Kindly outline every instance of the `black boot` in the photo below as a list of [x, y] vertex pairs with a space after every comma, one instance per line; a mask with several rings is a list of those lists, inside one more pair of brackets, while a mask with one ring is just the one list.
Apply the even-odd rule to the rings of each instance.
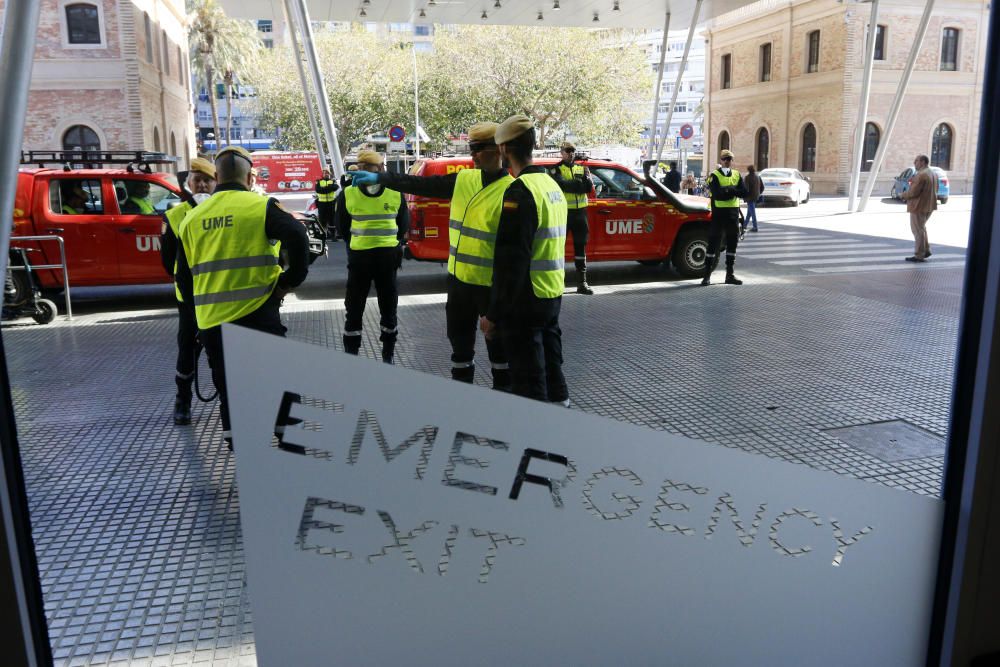
[[359, 352], [361, 344], [361, 336], [360, 333], [357, 335], [343, 335], [342, 339], [345, 352], [357, 356]]
[[451, 370], [452, 379], [461, 382], [471, 384], [474, 382], [475, 368], [474, 362], [453, 362], [453, 366]]
[[726, 264], [726, 273], [725, 284], [736, 285], [742, 285], [743, 281], [735, 277], [734, 270], [735, 256], [727, 255]]
[[587, 273], [586, 260], [575, 260], [575, 267], [577, 271], [578, 279], [577, 293], [588, 295], [593, 295], [594, 293], [587, 281]]
[[710, 285], [711, 277], [714, 267], [714, 255], [706, 255], [704, 268], [703, 271], [703, 278], [701, 282], [702, 286]]
[[189, 425], [191, 421], [192, 388], [193, 378], [193, 372], [190, 376], [183, 377], [178, 374], [175, 378], [177, 389], [173, 414], [173, 418], [175, 425]]
[[[493, 366], [492, 370], [493, 384], [493, 389], [499, 391], [511, 393], [512, 387], [512, 383], [510, 371], [507, 364], [497, 364]], [[498, 369], [498, 365], [503, 366]]]
[[382, 342], [382, 358], [383, 362], [390, 365], [394, 365], [394, 350], [398, 334], [395, 330], [390, 332], [383, 330], [379, 338]]

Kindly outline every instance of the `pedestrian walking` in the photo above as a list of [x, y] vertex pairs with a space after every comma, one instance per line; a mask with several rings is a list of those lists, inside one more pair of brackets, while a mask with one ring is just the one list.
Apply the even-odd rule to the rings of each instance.
[[674, 193], [679, 193], [681, 189], [682, 179], [676, 160], [669, 163], [670, 169], [664, 176], [663, 183], [667, 189]]
[[[201, 340], [209, 359], [213, 380], [219, 395], [223, 438], [232, 449], [231, 427], [227, 393], [221, 324], [229, 323], [284, 337], [286, 330], [280, 318], [280, 306], [284, 296], [304, 281], [308, 271], [308, 238], [304, 227], [274, 199], [261, 196], [250, 190], [252, 161], [251, 154], [240, 146], [224, 147], [215, 157], [215, 167], [218, 184], [212, 196], [189, 211], [180, 224], [179, 271], [188, 266], [192, 277], [190, 292]], [[279, 264], [279, 246], [287, 258], [288, 266], [283, 272]], [[260, 360], [262, 376], [273, 360]], [[183, 298], [187, 301], [189, 295], [182, 284]]]
[[566, 199], [559, 185], [542, 167], [533, 164], [532, 153], [535, 142], [535, 131], [529, 117], [516, 115], [504, 121], [496, 130], [495, 139], [502, 157], [510, 166], [515, 180], [505, 191], [497, 234], [493, 267], [493, 283], [488, 311], [481, 321], [481, 327], [488, 340], [497, 336], [504, 346], [510, 364], [513, 394], [569, 406], [568, 390], [562, 370], [562, 344], [559, 315], [564, 284], [564, 263], [567, 217]]
[[194, 380], [198, 349], [197, 334], [198, 330], [193, 301], [184, 299], [180, 285], [185, 282], [190, 293], [191, 276], [186, 264], [183, 273], [178, 276], [178, 241], [181, 222], [194, 207], [208, 199], [216, 187], [215, 165], [207, 159], [197, 157], [192, 159], [185, 181], [186, 188], [191, 197], [163, 213], [164, 222], [161, 232], [161, 260], [166, 271], [174, 278], [175, 296], [178, 313], [177, 352], [175, 367], [176, 394], [172, 419], [176, 425], [187, 425], [191, 423], [192, 385]]
[[572, 234], [574, 251], [574, 262], [578, 279], [577, 293], [590, 295], [594, 293], [587, 281], [587, 269], [586, 246], [589, 235], [589, 228], [587, 211], [588, 205], [588, 194], [593, 188], [590, 172], [586, 166], [576, 163], [576, 146], [570, 142], [563, 142], [560, 150], [562, 161], [548, 170], [549, 176], [555, 180], [566, 196], [568, 211], [568, 230]]
[[742, 226], [745, 230], [747, 226], [752, 224], [751, 230], [758, 233], [758, 224], [756, 206], [762, 194], [764, 188], [763, 181], [757, 173], [755, 166], [751, 164], [747, 168], [747, 173], [744, 178], [744, 182], [747, 192], [746, 200], [747, 202], [747, 214]]
[[[370, 288], [374, 282], [379, 306], [383, 363], [394, 363], [394, 351], [398, 333], [397, 313], [398, 299], [397, 271], [401, 267], [403, 254], [402, 246], [408, 226], [408, 210], [399, 192], [377, 184], [358, 187], [353, 185], [343, 189], [335, 205], [335, 223], [340, 234], [348, 245], [348, 273], [345, 302], [346, 312], [343, 341], [345, 351], [356, 356], [360, 352], [363, 317]], [[375, 151], [363, 150], [358, 153], [358, 172], [365, 171], [377, 174], [384, 171], [384, 157]]]
[[907, 191], [902, 193], [902, 197], [906, 202], [915, 243], [914, 255], [904, 258], [912, 262], [924, 262], [931, 254], [926, 225], [931, 215], [937, 208], [937, 202], [938, 180], [936, 175], [929, 167], [929, 158], [925, 155], [917, 155], [914, 161], [914, 166], [917, 170]]
[[[503, 167], [495, 140], [496, 122], [483, 122], [468, 128], [469, 147], [474, 167], [444, 175], [424, 177], [390, 173], [355, 172], [354, 185], [359, 186], [379, 184], [396, 191], [423, 196], [451, 200], [449, 218], [449, 247], [446, 313], [446, 331], [452, 350], [451, 378], [472, 384], [475, 372], [474, 356], [477, 330], [480, 317], [486, 314], [489, 304], [493, 273], [494, 250], [504, 192], [514, 180]], [[491, 366], [494, 389], [509, 391], [511, 384], [509, 367], [503, 345], [496, 338], [485, 341]]]
[[741, 285], [742, 281], [735, 277], [734, 270], [739, 230], [739, 198], [748, 196], [739, 171], [732, 168], [734, 156], [730, 150], [723, 150], [720, 157], [721, 163], [706, 179], [710, 194], [712, 217], [710, 225], [709, 246], [705, 262], [704, 276], [701, 285], [705, 286], [709, 284], [723, 236], [726, 242], [726, 284]]

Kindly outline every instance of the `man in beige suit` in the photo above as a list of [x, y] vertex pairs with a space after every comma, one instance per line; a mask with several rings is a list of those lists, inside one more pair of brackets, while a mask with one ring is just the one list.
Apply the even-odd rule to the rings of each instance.
[[911, 229], [915, 240], [915, 248], [914, 255], [906, 258], [906, 261], [917, 262], [924, 262], [931, 254], [926, 228], [926, 224], [931, 214], [937, 207], [937, 197], [938, 183], [936, 175], [929, 167], [929, 158], [925, 155], [919, 155], [915, 158], [914, 165], [916, 170], [909, 188], [902, 196], [907, 203], [907, 211], [909, 212]]

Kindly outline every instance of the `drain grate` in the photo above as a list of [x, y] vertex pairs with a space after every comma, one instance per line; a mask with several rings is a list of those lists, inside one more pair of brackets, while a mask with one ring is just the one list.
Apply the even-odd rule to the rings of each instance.
[[937, 456], [943, 456], [945, 449], [945, 440], [940, 437], [902, 420], [894, 420], [826, 430], [824, 432], [855, 448], [888, 462]]

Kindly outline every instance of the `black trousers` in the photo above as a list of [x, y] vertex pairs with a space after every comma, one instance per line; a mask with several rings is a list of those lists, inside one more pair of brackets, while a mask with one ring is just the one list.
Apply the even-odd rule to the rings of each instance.
[[175, 379], [177, 386], [177, 397], [187, 401], [191, 400], [198, 344], [197, 339], [198, 329], [193, 305], [187, 302], [177, 302], [178, 314], [176, 373]]
[[[230, 437], [231, 427], [225, 376], [225, 365], [221, 326], [200, 330], [200, 338], [207, 354], [212, 373], [213, 382], [218, 391], [220, 403], [220, 413], [224, 437]], [[233, 324], [283, 337], [287, 330], [280, 320], [280, 299], [273, 292], [271, 297], [255, 311], [233, 322]]]
[[498, 334], [506, 352], [509, 361], [512, 379], [512, 392], [518, 395], [543, 401], [562, 402], [568, 398], [568, 389], [562, 370], [562, 349], [561, 332], [558, 319], [561, 306], [561, 296], [553, 299], [534, 299], [514, 309], [516, 315], [498, 323]]
[[714, 262], [719, 252], [723, 236], [725, 236], [727, 263], [727, 267], [731, 268], [734, 264], [738, 242], [739, 222], [739, 208], [712, 208], [712, 220], [710, 226], [708, 254], [706, 261]]
[[335, 236], [335, 228], [333, 222], [333, 213], [334, 207], [333, 202], [317, 202], [318, 221], [327, 233], [328, 238], [332, 240]]
[[[587, 208], [568, 209], [567, 224], [568, 232], [572, 235], [575, 259], [577, 263], [586, 261], [586, 247], [589, 237], [589, 226], [588, 221]], [[578, 264], [577, 268], [581, 268]]]
[[[491, 288], [462, 282], [449, 273], [447, 284], [446, 319], [447, 335], [452, 347], [453, 377], [471, 382], [474, 371], [472, 364], [475, 354], [475, 346], [480, 317], [486, 313], [489, 305]], [[495, 339], [486, 341], [487, 353], [493, 369], [505, 369], [508, 363], [505, 350], [500, 341]]]
[[348, 250], [348, 275], [345, 302], [346, 311], [345, 334], [360, 333], [367, 299], [372, 283], [374, 283], [380, 311], [380, 322], [383, 333], [395, 333], [397, 326], [398, 289], [397, 276], [399, 257], [399, 247], [394, 248], [378, 248], [367, 250]]

